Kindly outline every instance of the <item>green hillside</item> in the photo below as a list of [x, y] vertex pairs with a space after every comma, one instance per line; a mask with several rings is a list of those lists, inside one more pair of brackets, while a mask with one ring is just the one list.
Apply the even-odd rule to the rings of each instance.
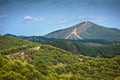
[[[4, 45], [3, 44], [0, 44], [1, 49], [3, 49], [2, 45], [3, 46], [4, 46], [4, 50], [6, 48], [5, 54], [7, 52], [5, 55], [3, 50], [2, 53], [0, 56], [0, 80], [119, 80], [120, 78], [120, 58], [110, 58], [112, 59], [104, 58], [94, 58], [80, 55], [76, 55], [66, 51], [49, 45], [37, 44], [27, 41], [19, 39], [8, 37], [3, 37], [1, 36], [2, 43], [4, 43]], [[14, 52], [9, 52], [9, 49], [12, 48], [16, 47], [16, 49], [19, 44], [20, 46], [25, 45], [30, 45], [32, 46], [20, 49], [19, 48]], [[9, 44], [9, 43], [10, 42], [11, 46], [10, 48], [8, 45]], [[24, 43], [20, 45], [19, 43]], [[8, 42], [6, 42], [6, 41], [10, 41]], [[14, 40], [15, 42], [13, 42]], [[16, 42], [16, 44], [14, 43]], [[6, 47], [8, 46], [8, 48]], [[18, 44], [17, 43], [18, 41]]]
[[26, 40], [19, 39], [11, 37], [0, 36], [0, 53], [2, 54], [6, 54], [11, 53], [22, 50], [23, 49], [32, 47], [37, 44]]
[[76, 54], [81, 54], [87, 56], [96, 57], [100, 56], [98, 57], [104, 57], [109, 58], [114, 57], [120, 55], [120, 44], [111, 44], [105, 45], [101, 44], [89, 43], [84, 44], [76, 41], [62, 40], [61, 41], [57, 41], [53, 43], [49, 43], [54, 46], [68, 51]]
[[103, 39], [113, 41], [120, 41], [120, 30], [119, 29], [109, 28], [102, 26], [96, 24], [90, 23], [93, 24], [92, 27], [88, 28], [85, 32], [81, 33], [81, 36], [85, 39]]

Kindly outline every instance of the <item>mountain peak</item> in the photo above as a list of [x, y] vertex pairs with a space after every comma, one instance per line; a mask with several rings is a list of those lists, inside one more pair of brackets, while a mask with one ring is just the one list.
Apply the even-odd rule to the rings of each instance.
[[73, 28], [86, 27], [88, 27], [92, 25], [96, 25], [95, 24], [89, 21], [86, 21], [79, 23], [71, 27]]
[[86, 22], [82, 22], [84, 23], [80, 26], [83, 27], [88, 27], [94, 24], [88, 21], [84, 21]]
[[92, 26], [91, 22], [86, 21], [84, 22], [83, 22], [74, 26], [73, 25], [73, 30], [69, 33], [70, 34], [66, 36], [65, 39], [82, 39], [81, 34], [83, 32], [85, 32], [88, 28]]
[[85, 21], [85, 22], [80, 23], [69, 28], [64, 29], [53, 32], [49, 34], [48, 34], [44, 36], [48, 38], [63, 39], [70, 39], [74, 40], [83, 39], [101, 39], [115, 41], [119, 41], [120, 39], [120, 31], [119, 29], [115, 29], [107, 28], [103, 26], [101, 26], [97, 24], [93, 23], [89, 21]]
[[85, 21], [80, 23], [78, 24], [95, 24], [95, 23], [88, 21]]

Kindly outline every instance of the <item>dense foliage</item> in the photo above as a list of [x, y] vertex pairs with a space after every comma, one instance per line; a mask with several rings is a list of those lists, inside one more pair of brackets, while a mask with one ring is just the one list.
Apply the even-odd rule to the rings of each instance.
[[38, 44], [25, 40], [23, 40], [11, 37], [0, 36], [0, 54], [7, 54], [11, 53], [22, 50], [26, 48], [26, 49], [37, 45]]
[[[112, 59], [104, 58], [94, 58], [80, 55], [76, 54], [76, 55], [66, 51], [49, 45], [37, 44], [32, 47], [20, 50], [19, 52], [19, 50], [13, 54], [11, 53], [6, 55], [2, 54], [0, 57], [0, 80], [119, 80], [120, 78], [120, 58], [110, 58]], [[16, 38], [9, 39], [9, 37], [6, 38], [10, 41], [15, 39]], [[14, 47], [16, 46], [13, 43]], [[7, 37], [3, 37], [1, 38], [5, 38]], [[25, 41], [23, 40], [22, 40], [23, 42]], [[2, 46], [1, 44], [0, 46]], [[17, 40], [16, 41], [17, 43]], [[31, 45], [31, 42], [30, 43]], [[5, 44], [4, 45], [5, 47]]]
[[91, 43], [90, 45], [90, 43], [86, 44], [82, 44], [79, 42], [72, 41], [66, 40], [60, 40], [62, 41], [57, 41], [53, 43], [49, 43], [52, 45], [56, 47], [58, 47], [65, 50], [69, 51], [73, 53], [77, 53], [82, 54], [88, 56], [95, 57], [99, 56], [100, 57], [105, 57], [109, 58], [114, 57], [120, 55], [120, 44], [114, 44], [104, 45]]
[[44, 75], [41, 74], [33, 65], [23, 62], [22, 62], [18, 60], [12, 61], [7, 58], [3, 56], [0, 56], [0, 80], [41, 80], [45, 79]]
[[120, 59], [118, 58], [109, 59], [99, 58], [92, 58], [79, 55], [75, 55], [55, 48], [50, 46], [41, 46], [41, 50], [35, 51], [32, 55], [33, 62], [32, 63], [41, 73], [47, 76], [51, 76], [55, 78], [55, 80], [59, 79], [68, 80], [101, 80], [99, 79], [106, 80], [112, 80], [117, 77], [120, 76]]

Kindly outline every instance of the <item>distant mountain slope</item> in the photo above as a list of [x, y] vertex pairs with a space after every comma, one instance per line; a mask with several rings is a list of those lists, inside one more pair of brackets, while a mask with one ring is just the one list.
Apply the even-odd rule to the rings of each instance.
[[50, 38], [48, 38], [40, 36], [29, 36], [21, 38], [24, 39], [34, 42], [41, 43], [51, 43], [57, 41], [58, 41], [58, 39]]
[[[13, 37], [27, 40], [34, 42], [47, 44], [48, 43], [54, 43], [54, 42], [63, 40], [65, 39], [58, 39], [52, 38], [48, 38], [41, 36], [19, 36], [11, 34], [6, 34], [2, 36]], [[69, 40], [71, 41], [83, 43], [89, 43], [102, 44], [109, 44], [120, 43], [120, 42], [112, 41], [100, 39], [80, 39], [78, 40]]]
[[74, 40], [83, 39], [103, 39], [113, 41], [120, 41], [120, 30], [118, 29], [113, 28], [109, 28], [99, 25], [95, 24], [91, 22], [90, 22], [86, 21], [88, 22], [83, 22], [79, 24], [73, 26], [69, 28], [64, 29], [56, 31], [55, 31], [44, 36], [45, 37], [49, 38], [62, 39], [70, 39]]
[[99, 56], [100, 57], [104, 57], [109, 58], [114, 57], [119, 55], [120, 57], [120, 44], [116, 44], [115, 46], [115, 44], [107, 45], [91, 44], [90, 45], [86, 44], [83, 44], [79, 42], [72, 41], [66, 40], [63, 40], [59, 41], [53, 43], [49, 43], [52, 45], [59, 48], [69, 51], [73, 53], [80, 54], [87, 56], [95, 57]]
[[11, 34], [4, 34], [6, 35], [2, 35], [8, 37], [13, 37], [27, 40], [34, 42], [41, 43], [51, 43], [59, 40], [60, 39], [48, 38], [41, 36], [19, 36]]

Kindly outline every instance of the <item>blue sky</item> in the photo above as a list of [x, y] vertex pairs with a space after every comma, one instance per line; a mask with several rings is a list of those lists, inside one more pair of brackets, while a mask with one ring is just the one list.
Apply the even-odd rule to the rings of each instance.
[[107, 27], [114, 28], [119, 28], [120, 30], [120, 0], [0, 0], [0, 34], [7, 34], [7, 33], [19, 35], [44, 35], [56, 30], [67, 28], [71, 26], [79, 23], [85, 21], [90, 21], [94, 23], [102, 25]]

